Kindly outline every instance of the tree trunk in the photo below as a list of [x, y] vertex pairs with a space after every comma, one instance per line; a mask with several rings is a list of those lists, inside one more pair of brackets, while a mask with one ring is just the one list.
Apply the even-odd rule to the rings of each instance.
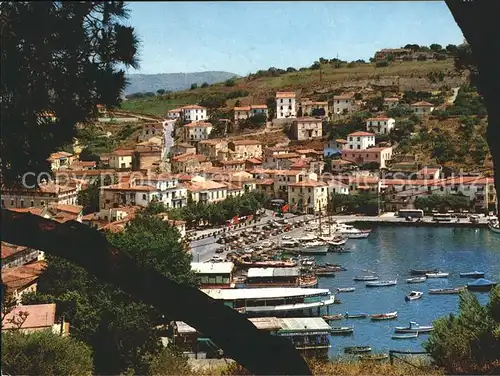
[[477, 84], [479, 92], [483, 96], [488, 113], [488, 120], [487, 139], [494, 165], [494, 173], [495, 187], [497, 194], [497, 213], [500, 213], [498, 198], [500, 194], [500, 41], [500, 1], [480, 0], [446, 0], [447, 5], [467, 41], [478, 64], [479, 75]]
[[168, 318], [184, 321], [214, 341], [230, 357], [254, 374], [267, 375], [311, 375], [307, 364], [289, 340], [271, 335], [258, 329], [241, 314], [217, 301], [197, 289], [178, 284], [161, 275], [153, 269], [138, 266], [128, 253], [112, 247], [107, 241], [105, 236], [89, 226], [73, 221], [62, 224], [31, 214], [14, 212], [1, 209], [1, 232], [3, 241], [44, 251], [72, 262], [104, 281], [111, 283], [144, 303], [153, 305]]

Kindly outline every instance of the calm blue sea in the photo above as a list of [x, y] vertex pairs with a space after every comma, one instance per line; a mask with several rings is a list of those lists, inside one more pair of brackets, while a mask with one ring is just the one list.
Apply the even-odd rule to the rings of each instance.
[[[485, 229], [383, 227], [374, 229], [367, 239], [348, 241], [347, 246], [354, 252], [342, 254], [331, 254], [316, 257], [318, 262], [337, 262], [348, 268], [348, 271], [337, 273], [335, 278], [320, 278], [319, 288], [329, 288], [333, 293], [337, 287], [357, 287], [355, 292], [337, 294], [342, 304], [332, 306], [329, 313], [362, 312], [370, 314], [398, 311], [399, 317], [395, 320], [376, 322], [366, 319], [357, 319], [333, 321], [332, 326], [354, 325], [354, 335], [345, 337], [331, 336], [331, 358], [343, 353], [344, 346], [371, 345], [374, 353], [390, 350], [403, 350], [422, 351], [421, 343], [427, 338], [425, 334], [410, 340], [391, 340], [394, 326], [405, 326], [411, 321], [415, 321], [422, 325], [429, 325], [437, 318], [458, 311], [458, 295], [427, 295], [428, 288], [459, 287], [473, 280], [461, 278], [458, 273], [477, 270], [486, 272], [485, 278], [500, 282], [500, 237]], [[432, 279], [420, 284], [407, 284], [405, 279], [409, 277], [410, 269], [435, 268], [451, 273], [448, 279]], [[375, 271], [381, 279], [398, 279], [398, 285], [390, 287], [366, 288], [365, 282], [353, 282], [354, 275], [366, 274], [363, 270]], [[422, 299], [410, 302], [405, 301], [405, 295], [412, 290], [425, 292]], [[484, 305], [488, 300], [488, 293], [476, 293], [480, 301]]]

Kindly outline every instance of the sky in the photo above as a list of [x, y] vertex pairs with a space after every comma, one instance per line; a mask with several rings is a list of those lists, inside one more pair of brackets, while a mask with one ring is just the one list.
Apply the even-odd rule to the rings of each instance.
[[131, 2], [127, 4], [131, 14], [126, 23], [135, 27], [141, 42], [139, 53], [141, 65], [138, 71], [129, 68], [128, 73], [148, 74], [211, 71], [224, 71], [244, 75], [274, 66], [283, 69], [290, 67], [298, 68], [308, 66], [320, 58], [338, 58], [349, 61], [373, 57], [375, 51], [382, 48], [396, 48], [412, 43], [423, 45], [438, 43], [442, 45], [463, 43], [463, 35], [443, 1], [415, 1], [305, 2], [301, 1], [265, 2], [234, 1], [230, 2], [187, 2]]

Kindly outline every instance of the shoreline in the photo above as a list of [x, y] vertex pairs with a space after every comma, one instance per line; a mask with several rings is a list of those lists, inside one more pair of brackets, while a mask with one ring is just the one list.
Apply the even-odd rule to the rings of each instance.
[[418, 227], [449, 228], [474, 228], [476, 229], [483, 228], [487, 229], [488, 227], [487, 223], [452, 222], [444, 222], [439, 223], [433, 222], [423, 222], [391, 221], [385, 220], [378, 219], [374, 220], [356, 220], [345, 222], [354, 226], [358, 225], [362, 227]]

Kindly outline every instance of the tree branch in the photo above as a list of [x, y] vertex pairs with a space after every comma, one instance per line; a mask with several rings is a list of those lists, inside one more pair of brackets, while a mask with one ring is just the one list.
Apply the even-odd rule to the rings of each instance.
[[102, 280], [113, 284], [143, 302], [154, 306], [166, 316], [177, 320], [181, 319], [215, 341], [229, 356], [253, 373], [263, 375], [310, 375], [311, 373], [306, 363], [290, 341], [260, 331], [243, 316], [232, 309], [212, 299], [197, 289], [178, 284], [161, 275], [153, 269], [138, 266], [128, 254], [113, 247], [108, 243], [104, 235], [89, 227], [77, 222], [67, 222], [63, 224], [27, 213], [18, 213], [1, 209], [1, 232], [4, 241], [41, 250], [75, 263]]

